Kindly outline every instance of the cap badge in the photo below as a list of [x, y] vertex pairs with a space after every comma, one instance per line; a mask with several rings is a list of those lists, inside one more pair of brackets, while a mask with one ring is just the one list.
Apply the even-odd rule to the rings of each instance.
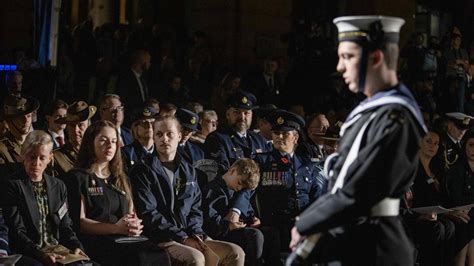
[[278, 125], [282, 125], [285, 121], [283, 117], [279, 116], [281, 117], [278, 117], [277, 122]]
[[470, 118], [468, 117], [466, 117], [464, 118], [462, 123], [465, 125], [469, 125], [470, 121]]
[[194, 125], [198, 122], [197, 121], [195, 117], [192, 117], [190, 121], [191, 124]]
[[143, 111], [143, 115], [146, 117], [152, 116], [151, 115], [151, 111], [147, 108], [146, 107]]
[[241, 100], [243, 104], [247, 104], [248, 102], [248, 101], [247, 97], [244, 96]]

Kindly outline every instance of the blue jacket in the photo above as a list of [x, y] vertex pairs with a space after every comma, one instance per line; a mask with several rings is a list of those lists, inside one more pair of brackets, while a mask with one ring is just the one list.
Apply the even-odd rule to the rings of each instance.
[[309, 158], [294, 153], [292, 158], [284, 157], [279, 151], [275, 150], [269, 153], [258, 155], [255, 159], [260, 166], [260, 173], [261, 175], [259, 187], [257, 189], [257, 195], [260, 206], [260, 213], [262, 221], [266, 222], [274, 220], [275, 216], [284, 216], [292, 219], [313, 202], [321, 195], [322, 188], [318, 183], [318, 175], [320, 174], [313, 165]]
[[[231, 164], [235, 162], [237, 159], [246, 158], [254, 158], [256, 154], [267, 152], [272, 150], [271, 144], [262, 136], [247, 129], [247, 135], [248, 143], [244, 142], [235, 131], [228, 127], [226, 128], [215, 131], [208, 135], [204, 144], [204, 150], [206, 158], [215, 159], [219, 165], [221, 174], [228, 170]], [[234, 208], [239, 209], [242, 213], [246, 213], [248, 211], [247, 207], [251, 197], [251, 192], [247, 190], [244, 190], [237, 193], [240, 194], [234, 204]]]
[[133, 137], [130, 129], [123, 127], [120, 128], [120, 133], [123, 143], [124, 146], [131, 144], [133, 141]]
[[131, 167], [136, 164], [140, 162], [143, 162], [147, 156], [154, 155], [156, 156], [156, 151], [154, 150], [152, 154], [149, 154], [145, 149], [138, 141], [135, 141], [121, 148], [122, 156], [123, 156], [124, 166], [127, 173], [129, 172]]
[[[203, 188], [203, 202], [202, 207], [204, 218], [204, 229], [212, 238], [216, 238], [218, 239], [226, 236], [229, 231], [229, 222], [223, 219], [231, 209], [236, 198], [236, 194], [232, 189], [228, 188], [222, 177], [218, 176]], [[254, 215], [253, 209], [249, 201], [248, 212], [240, 216], [249, 224]]]
[[195, 162], [205, 158], [204, 153], [204, 152], [200, 147], [193, 143], [189, 141], [186, 141], [184, 145], [179, 145], [177, 151], [177, 152], [191, 164]]
[[143, 219], [144, 229], [144, 234], [156, 241], [162, 242], [173, 240], [182, 243], [185, 239], [194, 234], [206, 236], [202, 228], [203, 220], [201, 208], [201, 192], [197, 182], [195, 170], [184, 160], [177, 154], [175, 160], [178, 164], [177, 175], [179, 178], [174, 180], [174, 184], [170, 184], [170, 181], [157, 156], [148, 157], [145, 163], [141, 163], [132, 168], [130, 175], [134, 197], [134, 202], [137, 214]]

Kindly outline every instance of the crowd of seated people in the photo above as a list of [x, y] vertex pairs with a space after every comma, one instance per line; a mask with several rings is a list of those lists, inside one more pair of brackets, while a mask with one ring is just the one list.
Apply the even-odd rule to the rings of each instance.
[[[95, 77], [95, 91], [76, 80], [74, 89], [66, 88], [57, 95], [65, 97], [42, 103], [22, 90], [22, 72], [11, 72], [8, 79], [8, 90], [1, 99], [0, 120], [0, 255], [23, 254], [20, 265], [49, 265], [63, 256], [49, 251], [48, 247], [62, 245], [73, 253], [88, 256], [92, 264], [113, 265], [171, 265], [188, 264], [205, 265], [217, 262], [221, 265], [279, 265], [289, 250], [290, 231], [300, 212], [330, 191], [323, 168], [326, 158], [337, 150], [338, 133], [348, 111], [360, 100], [357, 96], [341, 94], [342, 77], [334, 74], [330, 77], [341, 87], [315, 92], [321, 106], [306, 106], [290, 97], [292, 87], [282, 79], [277, 57], [263, 59], [262, 70], [253, 75], [229, 69], [215, 79], [209, 78], [211, 62], [206, 49], [193, 49], [185, 72], [179, 73], [173, 65], [173, 56], [138, 45], [119, 52], [120, 70], [100, 87], [102, 77]], [[403, 220], [417, 249], [416, 260], [421, 265], [470, 265], [474, 263], [474, 233], [470, 204], [474, 203], [474, 141], [470, 116], [461, 111], [469, 109], [469, 102], [460, 95], [445, 105], [436, 102], [453, 91], [439, 91], [440, 75], [468, 74], [464, 51], [457, 60], [452, 54], [460, 48], [460, 34], [455, 32], [446, 55], [447, 74], [432, 66], [418, 66], [410, 59], [403, 67], [422, 69], [430, 75], [406, 77], [422, 108], [430, 131], [421, 142], [420, 161], [414, 182], [403, 200]], [[418, 48], [428, 57], [433, 52], [440, 61], [439, 47], [433, 44], [426, 48], [417, 42], [401, 54], [407, 58], [417, 55]], [[454, 78], [453, 88], [463, 85], [469, 95], [469, 77]], [[84, 67], [90, 58], [74, 58], [74, 64], [85, 76]], [[444, 211], [419, 212], [418, 208], [442, 206]]]

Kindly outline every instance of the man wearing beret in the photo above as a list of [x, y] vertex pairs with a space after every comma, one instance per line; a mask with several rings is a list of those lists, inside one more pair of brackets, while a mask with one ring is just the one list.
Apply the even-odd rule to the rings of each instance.
[[450, 113], [446, 113], [447, 121], [447, 131], [442, 140], [442, 144], [444, 148], [444, 153], [445, 167], [450, 168], [458, 159], [462, 153], [462, 148], [461, 142], [465, 133], [469, 127], [472, 117], [462, 113], [456, 112], [452, 112]]
[[[326, 159], [325, 170], [330, 181], [330, 193], [324, 195], [299, 215], [292, 231], [292, 241], [290, 245], [301, 257], [305, 257], [306, 251], [313, 249], [311, 261], [321, 262], [338, 260], [343, 265], [414, 265], [414, 249], [405, 232], [399, 213], [400, 199], [412, 184], [417, 170], [420, 141], [426, 130], [420, 110], [411, 92], [397, 78], [397, 70], [399, 30], [404, 23], [404, 19], [382, 16], [352, 16], [335, 18], [334, 22], [339, 30], [338, 62], [337, 69], [352, 92], [361, 92], [367, 96], [349, 115], [341, 129], [341, 137], [337, 151]], [[308, 238], [304, 244], [298, 245], [303, 236]]]
[[77, 101], [70, 105], [67, 110], [66, 116], [56, 119], [55, 122], [59, 124], [66, 124], [66, 129], [68, 140], [64, 146], [54, 151], [54, 158], [51, 163], [49, 169], [47, 171], [53, 176], [59, 177], [68, 171], [73, 168], [82, 140], [84, 133], [90, 124], [90, 120], [97, 110], [95, 106], [89, 105], [83, 101]]
[[8, 95], [3, 102], [3, 108], [0, 112], [0, 120], [4, 120], [8, 126], [9, 130], [0, 142], [0, 168], [7, 172], [2, 172], [2, 174], [7, 174], [15, 171], [17, 163], [19, 163], [20, 157], [20, 151], [23, 143], [26, 137], [32, 130], [32, 113], [39, 108], [39, 102], [35, 99], [25, 96], [20, 96]]
[[[227, 125], [226, 127], [213, 132], [207, 136], [204, 146], [204, 150], [206, 158], [214, 159], [218, 163], [221, 174], [225, 173], [229, 169], [230, 165], [238, 159], [247, 158], [252, 158], [257, 154], [271, 150], [271, 145], [260, 135], [249, 130], [252, 120], [252, 111], [255, 107], [257, 100], [255, 96], [251, 93], [243, 91], [239, 91], [230, 96], [227, 103], [228, 107], [226, 111]], [[234, 212], [231, 212], [227, 218], [233, 221], [238, 220], [238, 216], [242, 213], [247, 213], [248, 209], [248, 202], [250, 201], [251, 193], [248, 189], [238, 192], [240, 194], [234, 204]]]

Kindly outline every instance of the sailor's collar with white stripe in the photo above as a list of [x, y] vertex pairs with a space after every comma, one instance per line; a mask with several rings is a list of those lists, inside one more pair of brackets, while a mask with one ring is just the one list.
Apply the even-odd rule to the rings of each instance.
[[373, 96], [363, 101], [350, 113], [345, 122], [341, 128], [340, 136], [342, 136], [347, 128], [354, 123], [360, 118], [362, 113], [374, 108], [389, 104], [399, 104], [407, 108], [413, 115], [422, 129], [427, 133], [427, 129], [425, 124], [420, 110], [416, 101], [414, 97], [407, 87], [402, 84], [397, 84], [396, 86], [388, 90], [378, 92]]

